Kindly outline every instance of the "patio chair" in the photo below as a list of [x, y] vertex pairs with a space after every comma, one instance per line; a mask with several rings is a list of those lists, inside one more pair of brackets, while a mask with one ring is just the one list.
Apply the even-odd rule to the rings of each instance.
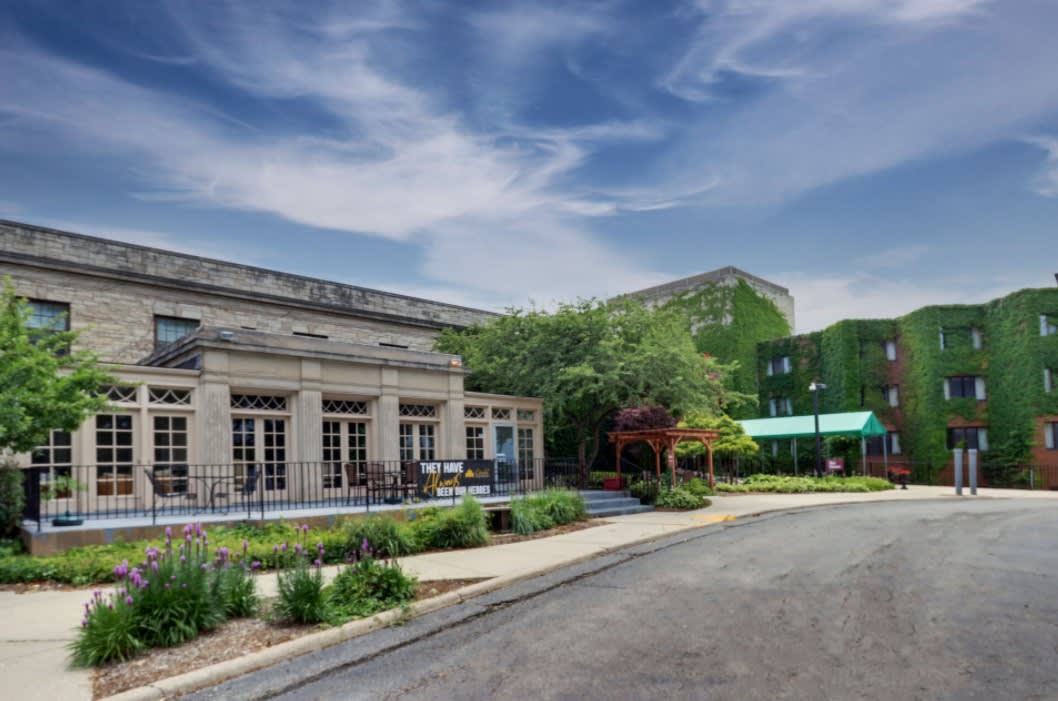
[[[237, 496], [243, 504], [256, 493], [260, 473], [254, 465], [249, 465], [240, 485], [234, 477], [229, 480], [216, 482], [211, 490], [209, 504], [211, 510], [215, 510], [215, 503], [217, 499], [228, 499]], [[230, 485], [235, 488], [229, 491], [224, 489], [224, 485]], [[216, 489], [220, 487], [220, 492]]]
[[346, 498], [345, 503], [349, 504], [352, 497], [352, 489], [362, 487], [368, 484], [368, 473], [374, 463], [359, 463], [347, 462], [342, 465], [344, 471], [346, 488]]
[[[181, 499], [191, 501], [195, 500], [197, 495], [189, 489], [189, 480], [187, 476], [177, 477], [170, 476], [167, 480], [160, 480], [154, 470], [159, 467], [154, 465], [154, 469], [144, 467], [145, 474], [151, 486], [155, 505], [160, 498], [163, 502]], [[184, 487], [183, 491], [174, 490], [174, 483], [181, 483]], [[162, 468], [170, 470], [172, 476], [171, 468]]]

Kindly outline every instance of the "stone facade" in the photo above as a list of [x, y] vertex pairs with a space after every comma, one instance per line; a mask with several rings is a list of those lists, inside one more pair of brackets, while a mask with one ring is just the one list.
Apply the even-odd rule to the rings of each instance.
[[656, 286], [628, 293], [620, 296], [640, 298], [652, 305], [660, 305], [680, 294], [694, 291], [706, 285], [736, 285], [739, 280], [743, 280], [762, 295], [773, 302], [786, 319], [791, 330], [795, 328], [794, 299], [786, 288], [741, 270], [733, 266], [728, 266], [708, 272], [680, 279]]
[[28, 298], [70, 304], [70, 325], [82, 332], [82, 342], [109, 362], [136, 363], [154, 351], [154, 316], [164, 316], [198, 321], [201, 325], [253, 329], [278, 334], [313, 334], [348, 342], [401, 346], [428, 351], [441, 328], [479, 324], [497, 316], [490, 312], [167, 251], [0, 220], [0, 273], [14, 279], [17, 291]]

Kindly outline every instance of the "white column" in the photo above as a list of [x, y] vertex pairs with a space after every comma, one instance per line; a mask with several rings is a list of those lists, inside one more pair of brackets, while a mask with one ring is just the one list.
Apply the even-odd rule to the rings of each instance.
[[399, 457], [399, 371], [395, 368], [382, 368], [382, 378], [381, 393], [378, 401], [377, 432], [379, 443], [375, 451], [378, 460], [397, 461]]

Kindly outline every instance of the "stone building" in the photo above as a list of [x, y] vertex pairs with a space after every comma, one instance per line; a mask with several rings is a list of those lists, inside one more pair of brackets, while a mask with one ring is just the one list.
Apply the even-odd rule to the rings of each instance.
[[718, 286], [733, 287], [743, 281], [759, 294], [774, 303], [787, 322], [789, 329], [795, 329], [794, 299], [787, 288], [741, 270], [733, 266], [727, 266], [715, 270], [683, 278], [656, 286], [628, 293], [620, 296], [638, 298], [652, 305], [661, 305], [680, 295], [694, 292], [703, 288]]
[[74, 473], [87, 482], [88, 511], [97, 498], [114, 510], [143, 508], [152, 490], [147, 472], [163, 465], [170, 478], [195, 472], [195, 466], [227, 466], [243, 476], [250, 465], [264, 476], [264, 488], [286, 493], [297, 489], [292, 466], [314, 466], [297, 472], [315, 494], [343, 490], [346, 466], [383, 465], [398, 472], [409, 461], [492, 459], [503, 461], [529, 482], [541, 479], [532, 467], [543, 455], [541, 400], [465, 392], [461, 358], [430, 351], [441, 329], [464, 327], [494, 317], [490, 312], [8, 221], [0, 221], [0, 274], [11, 278], [17, 293], [31, 301], [33, 326], [71, 328], [80, 332], [79, 342], [111, 367], [120, 384], [110, 389], [111, 407], [71, 435], [55, 431], [48, 444], [22, 460], [61, 475]]

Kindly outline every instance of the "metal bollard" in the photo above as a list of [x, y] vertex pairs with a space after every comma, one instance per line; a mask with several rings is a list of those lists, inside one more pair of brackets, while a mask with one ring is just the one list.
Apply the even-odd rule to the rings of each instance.
[[963, 475], [962, 471], [963, 467], [963, 449], [959, 448], [953, 449], [954, 461], [954, 483], [956, 496], [962, 496], [963, 490]]
[[969, 465], [969, 478], [971, 495], [977, 495], [977, 483], [978, 453], [978, 449], [968, 449]]

